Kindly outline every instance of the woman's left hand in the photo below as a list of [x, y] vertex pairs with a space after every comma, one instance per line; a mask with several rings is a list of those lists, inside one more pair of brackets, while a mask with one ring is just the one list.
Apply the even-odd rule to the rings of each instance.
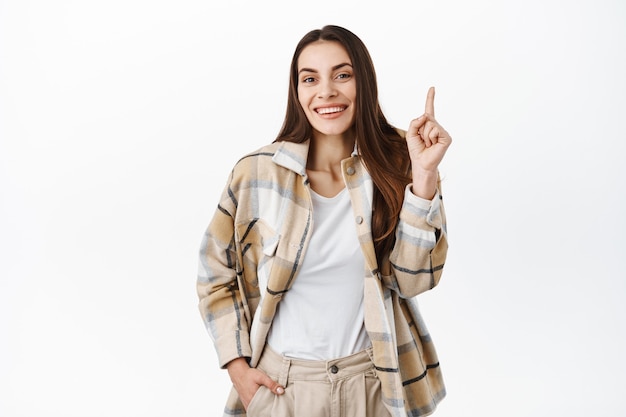
[[436, 173], [439, 165], [443, 158], [452, 140], [448, 132], [435, 120], [434, 105], [434, 101], [435, 91], [434, 87], [430, 87], [428, 91], [425, 108], [425, 113], [419, 117], [411, 121], [406, 137], [409, 154], [414, 171], [416, 170], [427, 173]]

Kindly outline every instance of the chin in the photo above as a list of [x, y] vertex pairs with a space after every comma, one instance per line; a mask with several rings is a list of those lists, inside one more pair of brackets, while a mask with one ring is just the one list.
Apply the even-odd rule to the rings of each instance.
[[352, 127], [351, 126], [339, 127], [317, 127], [313, 126], [313, 127], [319, 134], [327, 136], [339, 136], [347, 134], [351, 133], [350, 132]]

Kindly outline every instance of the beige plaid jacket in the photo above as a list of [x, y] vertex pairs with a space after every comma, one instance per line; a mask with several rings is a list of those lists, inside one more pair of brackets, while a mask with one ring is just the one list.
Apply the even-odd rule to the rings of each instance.
[[[293, 284], [307, 249], [312, 227], [312, 205], [305, 167], [309, 143], [275, 142], [247, 155], [237, 162], [229, 177], [215, 213], [202, 239], [197, 286], [201, 314], [215, 346], [221, 368], [237, 357], [247, 357], [251, 366], [256, 366], [266, 342], [266, 338], [279, 302]], [[399, 222], [395, 247], [380, 267], [377, 263], [370, 228], [371, 221], [373, 184], [356, 151], [351, 157], [342, 161], [343, 177], [349, 191], [362, 250], [365, 258], [364, 281], [365, 325], [373, 346], [374, 361], [381, 383], [384, 402], [393, 417], [424, 416], [433, 412], [437, 404], [446, 394], [436, 352], [418, 309], [415, 296], [434, 287], [439, 282], [447, 251], [445, 216], [439, 191], [432, 201], [423, 200], [412, 194], [407, 186]], [[236, 393], [233, 389], [224, 410], [224, 416], [245, 416], [245, 411]], [[267, 288], [259, 288], [258, 281], [259, 274], [267, 274]]]

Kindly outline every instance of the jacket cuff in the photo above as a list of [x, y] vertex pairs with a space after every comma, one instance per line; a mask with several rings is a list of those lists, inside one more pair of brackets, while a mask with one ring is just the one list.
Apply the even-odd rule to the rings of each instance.
[[441, 209], [441, 202], [442, 198], [439, 190], [437, 190], [432, 200], [425, 199], [413, 194], [411, 184], [405, 187], [405, 196], [403, 206], [401, 213], [401, 219], [409, 224], [423, 227], [427, 225], [436, 229], [441, 229], [443, 223], [443, 219]]
[[252, 355], [249, 338], [249, 334], [246, 332], [240, 331], [236, 331], [227, 335], [223, 335], [214, 341], [215, 348], [218, 356], [218, 362], [220, 367], [223, 368], [231, 361], [240, 357], [250, 358]]

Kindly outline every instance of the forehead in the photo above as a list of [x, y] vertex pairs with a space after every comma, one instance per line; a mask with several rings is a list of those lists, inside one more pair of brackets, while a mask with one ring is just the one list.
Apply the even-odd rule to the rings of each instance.
[[303, 49], [298, 59], [298, 69], [307, 68], [319, 70], [345, 63], [352, 64], [352, 63], [346, 50], [339, 42], [319, 40], [310, 44]]

